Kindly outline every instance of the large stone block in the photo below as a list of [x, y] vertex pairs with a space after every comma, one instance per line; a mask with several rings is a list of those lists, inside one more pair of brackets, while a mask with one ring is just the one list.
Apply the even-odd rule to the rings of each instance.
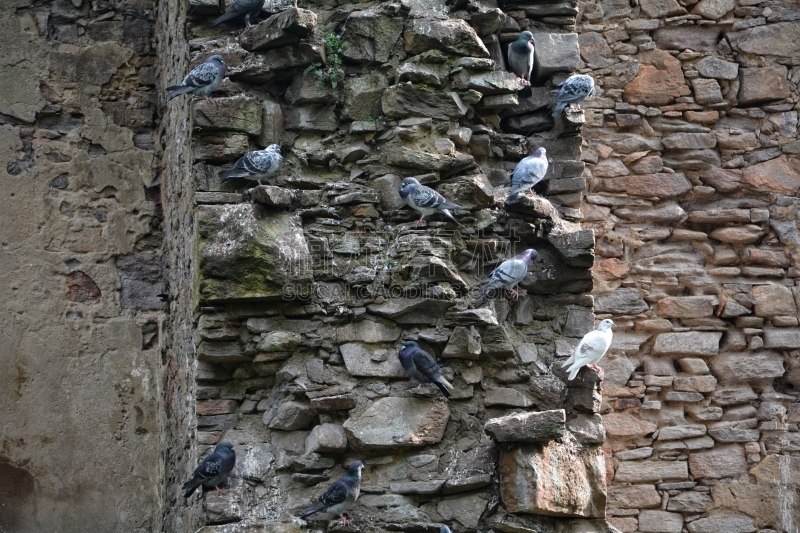
[[719, 445], [712, 450], [690, 453], [689, 458], [689, 468], [694, 479], [709, 478], [707, 479], [737, 478], [747, 473], [747, 464], [744, 449], [741, 445]]
[[580, 61], [580, 51], [578, 35], [574, 33], [538, 33], [534, 33], [535, 43], [534, 51], [535, 59], [533, 75], [538, 83], [542, 83], [557, 72], [573, 72], [577, 67]]
[[727, 13], [734, 9], [737, 4], [737, 0], [701, 0], [692, 10], [692, 14], [700, 15], [708, 19], [717, 20], [723, 17]]
[[638, 314], [647, 311], [649, 307], [646, 302], [642, 299], [637, 289], [633, 288], [621, 288], [607, 294], [601, 295], [595, 297], [595, 312], [600, 313], [631, 314]]
[[696, 52], [704, 52], [711, 53], [716, 49], [717, 45], [722, 37], [722, 31], [719, 27], [713, 26], [689, 26], [685, 25], [680, 27], [668, 26], [659, 29], [654, 32], [653, 38], [658, 48], [664, 50], [681, 50], [690, 49]]
[[780, 65], [773, 65], [768, 67], [758, 68], [741, 68], [741, 84], [738, 95], [738, 101], [741, 106], [749, 106], [774, 100], [779, 100], [789, 97], [791, 93], [787, 77], [787, 67]]
[[738, 32], [728, 33], [728, 37], [734, 50], [760, 56], [795, 57], [800, 51], [800, 26], [794, 21], [782, 22], [754, 27]]
[[481, 338], [474, 326], [468, 327], [457, 327], [453, 329], [447, 344], [442, 354], [442, 358], [454, 358], [475, 360], [479, 359], [481, 351]]
[[310, 261], [310, 253], [298, 220], [293, 214], [275, 211], [256, 204], [229, 204], [197, 207], [197, 229], [200, 253], [200, 270], [199, 291], [201, 299], [208, 302], [225, 302], [255, 299], [279, 300], [285, 298], [296, 298], [306, 291], [311, 280], [310, 272], [307, 268]]
[[446, 92], [434, 91], [424, 87], [418, 87], [408, 83], [390, 86], [384, 93], [382, 99], [382, 111], [388, 118], [405, 118], [409, 115], [416, 116], [430, 117], [439, 120], [447, 120], [464, 115], [468, 109], [455, 92]]
[[484, 431], [499, 442], [544, 442], [561, 438], [565, 431], [565, 410], [551, 410], [551, 411], [516, 413], [502, 417], [490, 419], [484, 426]]
[[783, 155], [777, 158], [746, 167], [742, 173], [742, 181], [758, 190], [766, 190], [789, 195], [796, 195], [800, 187], [800, 158]]
[[700, 318], [709, 317], [713, 315], [715, 307], [718, 303], [718, 298], [714, 296], [689, 296], [685, 297], [667, 297], [659, 300], [656, 306], [656, 312], [659, 317], [664, 318]]
[[404, 36], [406, 53], [417, 55], [432, 49], [439, 50], [456, 55], [486, 58], [490, 55], [488, 51], [473, 28], [465, 21], [461, 19], [446, 19], [419, 18], [407, 20]]
[[704, 332], [695, 331], [691, 332], [663, 333], [658, 335], [653, 350], [653, 354], [668, 355], [688, 355], [709, 356], [716, 355], [719, 350], [719, 342], [722, 336], [722, 332]]
[[407, 377], [394, 350], [390, 350], [382, 347], [365, 345], [360, 343], [347, 343], [340, 347], [347, 370], [351, 375], [361, 377], [377, 377], [392, 378]]
[[404, 21], [399, 17], [391, 17], [381, 12], [381, 8], [373, 8], [363, 11], [356, 11], [350, 14], [345, 24], [342, 37], [347, 46], [341, 55], [351, 60], [373, 63], [383, 63], [387, 62], [403, 31]]
[[636, 77], [625, 86], [623, 95], [626, 102], [633, 104], [656, 105], [663, 105], [671, 103], [678, 97], [688, 95], [690, 91], [685, 81], [680, 61], [665, 51], [656, 49], [648, 52], [643, 52], [639, 72]]
[[753, 533], [757, 529], [752, 518], [742, 513], [730, 511], [720, 511], [694, 521], [689, 523], [687, 527], [690, 533]]
[[312, 33], [316, 27], [317, 18], [315, 12], [305, 9], [290, 8], [272, 16], [256, 25], [243, 31], [238, 39], [243, 49], [253, 52], [275, 48], [298, 42], [304, 37]]
[[377, 401], [358, 417], [351, 417], [343, 424], [349, 441], [355, 448], [364, 452], [380, 452], [387, 453], [406, 448], [423, 447], [441, 442], [451, 413], [445, 402], [409, 398], [387, 397]]
[[609, 508], [617, 508], [640, 509], [655, 508], [660, 506], [662, 500], [654, 485], [648, 484], [640, 484], [628, 486], [614, 485], [609, 487], [607, 504]]
[[260, 135], [262, 126], [262, 106], [257, 99], [241, 95], [230, 97], [216, 98], [211, 102], [200, 100], [196, 101], [193, 107], [193, 127], [195, 131], [204, 131], [225, 130], [242, 132], [251, 135]]
[[524, 86], [513, 73], [502, 71], [496, 71], [482, 72], [471, 74], [465, 69], [455, 75], [452, 79], [452, 88], [458, 90], [475, 90], [485, 95], [515, 94], [524, 88]]
[[543, 514], [552, 516], [601, 518], [605, 516], [606, 494], [605, 464], [604, 455], [600, 448], [587, 449], [581, 446], [568, 434], [559, 441], [554, 441], [546, 445], [525, 445], [501, 452], [499, 467], [501, 496], [507, 510], [513, 513]]
[[643, 533], [680, 533], [683, 526], [683, 518], [681, 514], [661, 511], [642, 510], [639, 515], [639, 531]]
[[738, 64], [733, 62], [726, 61], [715, 57], [707, 57], [697, 63], [696, 68], [701, 75], [708, 78], [713, 78], [729, 80], [733, 80], [737, 78], [738, 74]]
[[651, 422], [643, 420], [629, 413], [621, 412], [623, 413], [611, 413], [604, 416], [603, 421], [607, 434], [612, 437], [633, 438], [640, 438], [652, 433], [657, 430], [657, 425]]
[[347, 438], [343, 427], [337, 424], [325, 423], [314, 427], [306, 439], [305, 446], [305, 454], [318, 453], [341, 453], [345, 451], [347, 447]]
[[667, 198], [681, 196], [692, 189], [691, 183], [681, 171], [674, 173], [662, 173], [646, 175], [632, 175], [603, 180], [603, 185], [606, 190], [613, 192], [624, 192], [636, 196]]
[[765, 328], [763, 336], [766, 349], [768, 348], [792, 350], [800, 348], [800, 333], [797, 329], [777, 328]]
[[689, 476], [688, 469], [686, 461], [625, 461], [619, 465], [613, 480], [620, 483], [641, 483], [667, 481], [678, 481], [687, 480]]
[[744, 355], [740, 353], [721, 353], [714, 359], [711, 368], [722, 384], [726, 384], [754, 382], [770, 382], [774, 379], [784, 374], [784, 359], [778, 352], [764, 351], [766, 352], [753, 353]]

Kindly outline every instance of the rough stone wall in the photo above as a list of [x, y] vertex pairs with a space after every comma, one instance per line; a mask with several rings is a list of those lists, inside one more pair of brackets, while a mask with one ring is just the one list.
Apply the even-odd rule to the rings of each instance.
[[[593, 234], [579, 227], [583, 164], [579, 162], [581, 114], [571, 112], [555, 123], [549, 114], [549, 91], [579, 63], [578, 37], [573, 31], [578, 4], [537, 6], [466, 2], [449, 7], [437, 2], [301, 3], [301, 10], [267, 4], [274, 16], [252, 28], [209, 26], [220, 10], [216, 2], [192, 2], [186, 26], [192, 65], [220, 53], [230, 69], [214, 101], [170, 102], [166, 114], [191, 118], [197, 265], [196, 377], [197, 453], [202, 457], [221, 439], [233, 441], [238, 459], [227, 493], [208, 492], [190, 502], [202, 501], [204, 532], [297, 530], [302, 524], [295, 516], [357, 457], [366, 463], [361, 497], [349, 514], [359, 530], [436, 531], [443, 522], [462, 532], [493, 528], [504, 532], [605, 531], [605, 475], [598, 375], [588, 370], [568, 386], [559, 365], [593, 324], [590, 267], [593, 263]], [[519, 298], [480, 299], [472, 288], [499, 262], [529, 247], [539, 250]], [[403, 177], [414, 176], [464, 207], [453, 212], [463, 227], [433, 217], [420, 229], [396, 192]], [[456, 391], [448, 402], [430, 385], [416, 392], [395, 355], [403, 339], [414, 339], [437, 358]], [[552, 158], [545, 199], [527, 197], [504, 207], [509, 170], [540, 145]], [[247, 151], [278, 142], [286, 159], [267, 186], [233, 180], [221, 184], [217, 175]], [[523, 87], [504, 69], [504, 47], [526, 28], [543, 40], [530, 97], [516, 96]], [[330, 33], [342, 36], [344, 75], [334, 87], [319, 82], [310, 65], [322, 63]], [[493, 438], [483, 432], [487, 421], [510, 413], [549, 412], [493, 422]], [[313, 529], [333, 527], [323, 515], [308, 522]], [[171, 481], [167, 492], [178, 495], [178, 479]]]
[[598, 80], [598, 97], [587, 106], [583, 159], [588, 186], [582, 227], [596, 230], [595, 311], [598, 317], [611, 317], [617, 324], [612, 352], [600, 365], [605, 368], [603, 419], [608, 437], [609, 521], [623, 532], [797, 531], [800, 523], [797, 501], [798, 400], [798, 304], [798, 189], [800, 185], [800, 141], [797, 134], [800, 68], [800, 11], [794, 2], [703, 0], [696, 2], [645, 0], [635, 3], [607, 0], [582, 3], [579, 25], [582, 68]]
[[157, 295], [163, 292], [160, 196], [155, 170], [153, 131], [155, 114], [155, 52], [152, 45], [154, 17], [152, 1], [12, 0], [0, 3], [0, 228], [0, 301], [0, 531], [18, 532], [62, 531], [147, 532], [158, 530], [161, 513], [162, 446], [159, 415], [163, 304]]

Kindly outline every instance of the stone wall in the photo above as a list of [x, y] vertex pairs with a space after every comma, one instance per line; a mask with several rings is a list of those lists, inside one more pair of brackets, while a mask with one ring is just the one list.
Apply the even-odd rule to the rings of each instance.
[[152, 45], [154, 20], [153, 1], [11, 0], [0, 3], [0, 185], [0, 265], [0, 398], [0, 531], [19, 532], [63, 531], [151, 532], [160, 529], [163, 467], [160, 416], [162, 327], [165, 305], [157, 295], [165, 291], [161, 251], [162, 238], [160, 196], [154, 137], [156, 105], [155, 51]]
[[799, 522], [795, 455], [798, 450], [798, 357], [800, 353], [797, 222], [800, 169], [797, 104], [800, 99], [800, 12], [796, 3], [711, 0], [692, 2], [642, 0], [636, 4], [608, 0], [582, 3], [579, 24], [582, 62], [579, 69], [596, 77], [599, 97], [589, 104], [584, 131], [587, 190], [582, 226], [596, 231], [595, 312], [617, 323], [611, 354], [600, 364], [605, 370], [603, 419], [609, 440], [606, 445], [611, 523], [624, 532], [797, 531]]
[[[535, 6], [464, 2], [447, 8], [443, 3], [387, 2], [380, 4], [301, 3], [300, 9], [268, 4], [272, 16], [253, 28], [209, 26], [219, 9], [216, 2], [192, 2], [186, 26], [192, 66], [217, 53], [223, 56], [230, 70], [213, 102], [176, 100], [166, 106], [174, 124], [191, 117], [196, 239], [196, 440], [198, 457], [222, 439], [233, 441], [238, 459], [228, 492], [201, 496], [204, 533], [307, 527], [295, 517], [357, 458], [366, 462], [361, 498], [349, 513], [357, 528], [370, 531], [437, 531], [443, 522], [457, 531], [605, 531], [605, 472], [598, 375], [588, 371], [568, 386], [559, 365], [593, 324], [591, 296], [594, 235], [579, 227], [583, 164], [579, 161], [582, 114], [571, 112], [554, 123], [548, 109], [549, 91], [579, 63], [578, 36], [572, 32], [578, 4]], [[455, 211], [460, 227], [434, 216], [420, 229], [397, 194], [401, 179], [412, 175], [464, 207]], [[417, 391], [400, 366], [396, 353], [404, 339], [415, 339], [439, 361], [456, 391], [448, 402], [430, 385]], [[472, 290], [499, 262], [531, 246], [539, 251], [517, 301], [504, 294], [485, 300]], [[552, 160], [544, 198], [526, 197], [504, 207], [508, 176], [518, 160], [545, 145]], [[280, 143], [285, 161], [266, 186], [233, 180], [221, 184], [217, 175], [246, 151]], [[503, 66], [506, 44], [528, 27], [544, 42], [530, 95]], [[343, 75], [335, 85], [317, 79], [313, 64], [332, 63], [332, 34], [344, 41]], [[323, 515], [308, 522], [313, 529], [332, 527]], [[169, 482], [168, 493], [178, 495], [178, 479]], [[529, 415], [503, 419], [509, 412]]]

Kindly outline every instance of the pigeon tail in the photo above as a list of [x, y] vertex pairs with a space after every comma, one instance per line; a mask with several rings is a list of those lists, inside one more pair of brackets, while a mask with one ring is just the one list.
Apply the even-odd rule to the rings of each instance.
[[456, 225], [461, 226], [461, 225], [454, 217], [449, 211], [448, 209], [442, 209], [442, 213], [446, 215], [449, 219], [453, 221]]
[[575, 362], [571, 368], [570, 373], [568, 377], [568, 381], [573, 381], [582, 367], [583, 366]]
[[554, 111], [552, 115], [554, 117], [555, 117], [562, 113], [567, 104], [563, 102], [559, 102]]
[[195, 87], [178, 85], [176, 86], [167, 87], [167, 91], [174, 91], [168, 96], [167, 101], [169, 101], [181, 95], [189, 93], [196, 89]]
[[203, 482], [200, 480], [193, 484], [194, 480], [190, 480], [182, 485], [182, 490], [186, 490], [185, 495], [184, 493], [184, 498], [189, 498]]
[[439, 378], [433, 382], [440, 390], [445, 397], [450, 398], [451, 396], [451, 391], [455, 388], [443, 377], [439, 375]]
[[322, 511], [323, 507], [319, 506], [321, 507], [313, 507], [305, 511], [305, 512], [299, 517], [303, 519], [307, 517]]
[[216, 27], [225, 22], [240, 16], [243, 14], [237, 11], [230, 11], [215, 19], [212, 23], [212, 27]]

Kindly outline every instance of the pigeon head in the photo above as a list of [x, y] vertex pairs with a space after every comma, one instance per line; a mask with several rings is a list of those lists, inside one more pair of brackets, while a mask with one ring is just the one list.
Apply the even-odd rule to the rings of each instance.
[[597, 329], [600, 331], [605, 331], [609, 330], [612, 326], [616, 326], [615, 325], [611, 319], [604, 319], [599, 325]]
[[528, 31], [521, 32], [518, 38], [518, 42], [523, 43], [534, 42], [534, 37], [532, 33]]
[[227, 456], [235, 453], [233, 449], [233, 444], [228, 441], [223, 441], [218, 444], [215, 448], [215, 452], [219, 453], [220, 455]]
[[357, 479], [361, 477], [361, 472], [364, 466], [363, 461], [357, 460], [351, 463], [348, 468], [347, 474], [346, 474], [349, 478], [353, 479]]
[[398, 354], [401, 357], [406, 357], [412, 353], [419, 348], [418, 344], [414, 341], [409, 340], [404, 342], [399, 351]]
[[420, 185], [420, 184], [416, 179], [412, 178], [405, 178], [402, 182], [399, 191], [402, 198], [406, 198], [414, 189]]
[[207, 60], [212, 61], [219, 63], [223, 65], [225, 65], [223, 58], [221, 55], [213, 55]]
[[538, 256], [538, 252], [534, 249], [527, 249], [522, 253], [515, 257], [515, 259], [522, 260], [526, 262], [526, 263], [530, 263], [530, 261], [535, 260]]
[[540, 147], [531, 155], [533, 156], [542, 159], [546, 160], [547, 159], [547, 155], [546, 150], [544, 147]]
[[279, 153], [280, 155], [281, 150], [279, 145], [277, 144], [270, 144], [266, 149], [267, 151], [272, 152]]

